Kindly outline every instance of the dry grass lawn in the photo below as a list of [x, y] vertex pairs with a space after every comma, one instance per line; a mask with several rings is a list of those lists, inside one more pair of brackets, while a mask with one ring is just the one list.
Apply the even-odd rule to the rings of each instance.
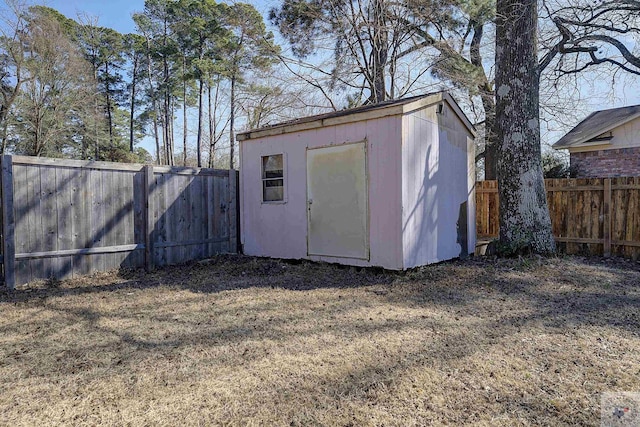
[[143, 272], [103, 274], [82, 280], [28, 286], [13, 293], [0, 293], [0, 425], [282, 425], [375, 426], [448, 425], [595, 425], [600, 421], [600, 393], [607, 391], [640, 391], [640, 264], [630, 261], [575, 258], [459, 261], [432, 266], [402, 274], [307, 263], [295, 264], [236, 256], [222, 256], [208, 263], [162, 269], [146, 276]]

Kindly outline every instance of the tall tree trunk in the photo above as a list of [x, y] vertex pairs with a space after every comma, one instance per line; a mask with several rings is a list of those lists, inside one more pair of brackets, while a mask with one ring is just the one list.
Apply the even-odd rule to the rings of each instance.
[[173, 166], [174, 164], [173, 126], [173, 117], [172, 98], [170, 83], [169, 63], [167, 57], [167, 40], [169, 25], [166, 15], [164, 19], [163, 39], [162, 43], [163, 51], [163, 60], [162, 64], [163, 70], [163, 92], [164, 112], [164, 134], [165, 150], [167, 158], [167, 165]]
[[[99, 119], [99, 110], [98, 95], [94, 95], [94, 130], [95, 142], [94, 140], [95, 146], [95, 156], [94, 160], [100, 160], [99, 155], [99, 133], [98, 129]], [[92, 61], [94, 81], [93, 82], [96, 86], [96, 93], [98, 93], [97, 72], [97, 67], [94, 61]]]
[[156, 163], [157, 165], [161, 165], [161, 150], [159, 138], [158, 125], [158, 121], [156, 115], [156, 111], [154, 111], [154, 114], [152, 122], [153, 122], [153, 128], [155, 141], [156, 151]]
[[94, 140], [95, 148], [95, 156], [94, 160], [100, 160], [99, 139], [98, 122], [99, 124], [99, 108], [97, 98], [94, 102], [94, 132], [95, 142]]
[[166, 165], [171, 165], [171, 146], [169, 136], [169, 121], [168, 117], [169, 105], [166, 93], [163, 93], [162, 123], [163, 131], [163, 139], [165, 155]]
[[236, 80], [235, 76], [231, 76], [230, 101], [230, 122], [229, 120], [230, 127], [230, 131], [229, 135], [230, 141], [230, 169], [234, 169], [235, 141], [234, 131], [235, 111], [235, 88]]
[[33, 151], [31, 155], [39, 157], [39, 153], [40, 151], [39, 147], [40, 143], [40, 130], [41, 126], [40, 119], [40, 113], [37, 107], [34, 116], [34, 142]]
[[187, 133], [188, 129], [187, 124], [187, 92], [186, 69], [186, 58], [183, 54], [182, 61], [182, 69], [183, 91], [183, 158], [182, 160], [183, 166], [187, 166]]
[[159, 111], [158, 111], [156, 95], [153, 84], [152, 75], [152, 63], [150, 41], [148, 37], [146, 38], [147, 48], [147, 76], [150, 94], [152, 99], [153, 117], [153, 126], [156, 150], [156, 162], [159, 166], [161, 163], [161, 151], [159, 138], [158, 125], [158, 121]]
[[484, 138], [485, 142], [484, 160], [485, 168], [485, 179], [489, 180], [493, 180], [497, 179], [497, 145], [495, 130], [495, 109], [494, 90], [486, 75], [481, 53], [481, 49], [485, 23], [471, 20], [470, 24], [473, 29], [473, 36], [470, 45], [470, 61], [477, 69], [481, 73], [482, 78], [477, 88], [480, 95], [485, 115], [485, 134]]
[[134, 152], [134, 122], [135, 106], [136, 84], [137, 83], [136, 76], [137, 78], [138, 58], [134, 53], [134, 58], [132, 78], [131, 99], [130, 117], [129, 136], [129, 140], [130, 152]]
[[173, 115], [171, 105], [171, 94], [170, 85], [169, 66], [167, 58], [167, 40], [169, 24], [168, 22], [168, 18], [165, 14], [163, 22], [164, 26], [163, 31], [162, 45], [163, 49], [163, 85], [164, 119], [164, 134], [167, 165], [174, 166], [172, 131]]
[[[6, 150], [7, 140], [8, 124], [8, 120], [3, 121], [3, 133], [0, 150], [0, 155], [4, 155]], [[83, 139], [83, 146], [84, 144], [84, 137]]]
[[154, 93], [152, 95], [154, 98], [152, 103], [154, 112], [153, 117], [153, 127], [154, 135], [156, 150], [156, 162], [158, 165], [162, 165], [161, 154], [160, 139], [159, 135], [158, 126], [158, 116], [160, 115], [157, 106], [157, 104]]
[[203, 91], [204, 85], [202, 77], [199, 80], [198, 110], [198, 119], [197, 142], [197, 166], [202, 168], [202, 154], [201, 150], [202, 144], [202, 132], [203, 110], [202, 112], [203, 106]]
[[164, 119], [163, 118], [164, 124], [164, 134], [166, 157], [167, 161], [167, 165], [173, 165], [173, 149], [171, 136], [172, 134], [172, 126], [171, 103], [171, 96], [169, 92], [168, 83], [165, 83], [164, 94], [163, 93], [164, 101], [164, 109], [163, 113]]
[[208, 165], [211, 169], [213, 166], [214, 154], [213, 150], [214, 146], [214, 127], [212, 107], [211, 90], [211, 81], [209, 81], [208, 86], [207, 94], [208, 100], [208, 120], [209, 142], [209, 156]]
[[499, 143], [498, 176], [500, 211], [500, 243], [506, 254], [513, 254], [528, 250], [538, 253], [554, 253], [555, 248], [545, 190], [541, 162], [539, 114], [539, 77], [537, 51], [537, 0], [498, 0], [496, 15], [496, 130]]
[[496, 107], [493, 95], [493, 91], [489, 92], [481, 93], [481, 98], [485, 115], [485, 134], [484, 138], [485, 142], [484, 160], [485, 176], [486, 180], [497, 180], [497, 151], [499, 144], [496, 137]]
[[373, 68], [372, 72], [373, 76], [373, 86], [370, 98], [370, 103], [378, 103], [384, 101], [386, 97], [386, 93], [385, 70], [387, 62], [388, 50], [388, 33], [386, 25], [386, 6], [384, 0], [375, 0], [373, 3], [373, 53], [372, 52], [373, 59], [372, 64]]
[[174, 120], [174, 112], [175, 110], [174, 99], [169, 93], [169, 98], [168, 102], [169, 108], [168, 115], [169, 121], [168, 125], [169, 129], [169, 143], [171, 156], [170, 157], [170, 165], [175, 167], [175, 160], [174, 156], [175, 150], [175, 143]]
[[165, 158], [164, 164], [170, 165], [169, 159], [170, 157], [170, 145], [168, 135], [167, 113], [167, 108], [168, 108], [167, 104], [166, 99], [163, 94], [163, 96], [160, 120], [160, 124], [162, 128], [162, 135], [164, 156]]
[[212, 107], [211, 91], [211, 87], [209, 84], [208, 100], [209, 122], [209, 167], [213, 168], [215, 160], [215, 148], [218, 141], [222, 136], [222, 129], [219, 137], [216, 133], [217, 121], [217, 110], [219, 103], [220, 83], [220, 79], [216, 83], [215, 95], [214, 96], [213, 105]]
[[109, 76], [109, 72], [108, 63], [105, 63], [105, 72], [106, 78], [105, 85], [106, 105], [108, 122], [108, 126], [110, 145], [113, 149], [114, 144], [113, 131], [112, 109], [110, 93]]

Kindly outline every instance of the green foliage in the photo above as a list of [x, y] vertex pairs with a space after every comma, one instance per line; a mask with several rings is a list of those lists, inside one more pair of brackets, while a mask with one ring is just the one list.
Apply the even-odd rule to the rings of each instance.
[[280, 52], [280, 48], [275, 44], [273, 34], [267, 31], [261, 15], [253, 6], [245, 3], [236, 3], [230, 6], [221, 4], [224, 25], [228, 31], [224, 40], [221, 40], [222, 53], [225, 58], [222, 62], [223, 72], [222, 74], [230, 78], [234, 78], [241, 83], [248, 70], [265, 70], [275, 63], [276, 57]]
[[220, 44], [228, 35], [228, 30], [222, 26], [221, 17], [221, 6], [210, 0], [178, 0], [171, 9], [174, 16], [172, 25], [174, 29], [178, 45], [183, 53], [189, 59], [190, 71], [186, 78], [200, 79], [212, 73], [215, 69], [216, 61], [220, 61]]
[[520, 241], [505, 243], [498, 239], [491, 243], [494, 247], [493, 252], [500, 257], [506, 258], [510, 258], [522, 256], [526, 256], [531, 255], [533, 251], [530, 245], [525, 238]]
[[56, 10], [46, 6], [37, 5], [29, 7], [29, 14], [32, 16], [38, 16], [44, 19], [50, 19], [58, 22], [60, 28], [71, 41], [76, 42], [79, 28], [79, 24], [75, 21], [66, 17]]
[[441, 80], [451, 82], [455, 87], [469, 91], [470, 95], [474, 96], [479, 94], [479, 87], [487, 80], [483, 69], [474, 65], [466, 59], [461, 56], [455, 51], [447, 49], [443, 49], [440, 54], [432, 69], [432, 75]]
[[459, 5], [461, 12], [467, 15], [470, 21], [479, 24], [484, 24], [492, 22], [495, 18], [496, 2], [495, 0], [463, 0]]
[[269, 18], [273, 24], [277, 26], [281, 34], [290, 44], [295, 55], [300, 58], [305, 58], [317, 50], [316, 41], [325, 33], [329, 33], [329, 29], [324, 25], [326, 12], [324, 3], [320, 1], [294, 0], [284, 0], [279, 8], [272, 8], [269, 13]]
[[76, 156], [82, 154], [82, 138], [77, 134], [94, 120], [90, 101], [93, 89], [89, 67], [81, 53], [66, 34], [55, 15], [48, 8], [31, 8], [26, 19], [26, 30], [21, 36], [21, 42], [26, 46], [21, 78], [24, 82], [7, 119], [8, 141], [16, 153], [39, 156]]
[[[277, 99], [279, 88], [270, 88], [268, 94], [261, 93], [268, 88], [253, 84], [252, 74], [268, 70], [275, 62], [279, 49], [258, 11], [247, 3], [226, 4], [208, 0], [146, 0], [144, 10], [133, 17], [137, 27], [137, 34], [121, 34], [112, 29], [99, 26], [95, 19], [85, 18], [80, 22], [66, 17], [54, 9], [36, 5], [15, 15], [26, 21], [13, 37], [0, 37], [0, 60], [3, 103], [0, 109], [0, 143], [10, 151], [23, 154], [119, 161], [150, 161], [149, 153], [134, 146], [147, 135], [157, 135], [163, 162], [172, 161], [175, 148], [173, 132], [177, 109], [183, 106], [189, 115], [192, 107], [199, 107], [198, 149], [208, 123], [222, 123], [221, 128], [212, 132], [218, 138], [226, 120], [217, 116], [204, 119], [203, 93], [214, 87], [217, 101], [229, 103], [229, 81], [234, 80], [236, 89], [255, 94], [242, 100]], [[261, 120], [274, 107], [264, 102], [246, 102], [246, 117]], [[229, 107], [214, 105], [217, 114], [229, 114]], [[47, 29], [35, 31], [46, 22]], [[196, 133], [187, 129], [188, 138]]]
[[575, 172], [568, 163], [566, 157], [556, 151], [547, 151], [542, 154], [542, 166], [544, 178], [568, 178], [575, 176]]
[[129, 151], [128, 145], [124, 144], [117, 145], [109, 145], [104, 147], [100, 153], [100, 157], [96, 160], [129, 163], [151, 163], [153, 160], [151, 156], [144, 148], [136, 147], [133, 152]]

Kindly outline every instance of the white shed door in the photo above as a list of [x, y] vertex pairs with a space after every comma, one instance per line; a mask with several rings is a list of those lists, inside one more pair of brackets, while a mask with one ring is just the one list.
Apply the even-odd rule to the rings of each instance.
[[308, 255], [369, 259], [368, 240], [368, 204], [366, 166], [366, 151], [365, 142], [307, 150], [308, 240]]

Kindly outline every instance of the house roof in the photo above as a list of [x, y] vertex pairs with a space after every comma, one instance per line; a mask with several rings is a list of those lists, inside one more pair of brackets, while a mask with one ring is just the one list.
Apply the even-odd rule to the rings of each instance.
[[[588, 142], [592, 139], [601, 135], [640, 116], [640, 105], [629, 106], [598, 111], [592, 113], [554, 144], [552, 147], [556, 149], [563, 149], [577, 146]], [[597, 144], [605, 144], [608, 142], [598, 141]]]
[[403, 114], [423, 108], [438, 102], [446, 101], [454, 110], [471, 134], [475, 136], [476, 131], [473, 125], [468, 119], [455, 100], [455, 99], [444, 91], [401, 99], [386, 101], [379, 103], [317, 115], [300, 118], [243, 132], [237, 134], [237, 140], [242, 141], [262, 137], [288, 133], [353, 122], [395, 115]]

